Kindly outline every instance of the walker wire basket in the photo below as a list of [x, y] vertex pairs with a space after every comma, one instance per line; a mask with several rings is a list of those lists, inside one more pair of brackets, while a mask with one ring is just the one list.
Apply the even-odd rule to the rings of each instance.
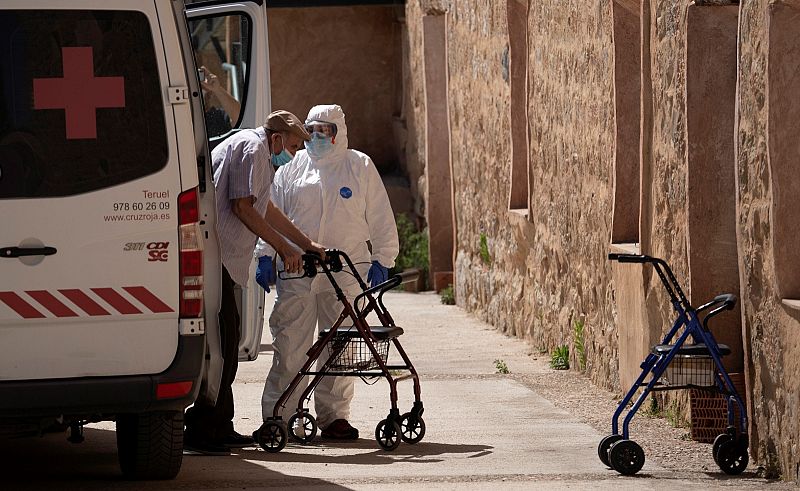
[[675, 355], [671, 362], [666, 368], [662, 376], [661, 381], [665, 386], [680, 386], [711, 387], [715, 386], [715, 367], [713, 359], [709, 356], [683, 355]]
[[[336, 334], [334, 338], [328, 345], [328, 349], [331, 357], [330, 368], [340, 370], [364, 371], [380, 369], [378, 364], [368, 346], [364, 338], [358, 336], [358, 331], [344, 331]], [[390, 338], [385, 340], [377, 340], [372, 343], [385, 366], [387, 362], [390, 342]], [[356, 337], [352, 337], [355, 333]]]

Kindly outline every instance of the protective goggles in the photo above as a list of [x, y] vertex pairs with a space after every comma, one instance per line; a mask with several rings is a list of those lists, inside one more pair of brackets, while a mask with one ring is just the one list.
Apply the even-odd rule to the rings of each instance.
[[304, 125], [305, 130], [310, 134], [315, 133], [315, 132], [323, 135], [328, 138], [332, 138], [336, 136], [337, 132], [337, 128], [336, 124], [326, 122], [318, 121], [311, 121]]

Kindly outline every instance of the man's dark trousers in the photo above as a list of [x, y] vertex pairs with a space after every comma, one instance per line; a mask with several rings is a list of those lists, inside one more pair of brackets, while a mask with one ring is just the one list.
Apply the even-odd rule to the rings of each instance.
[[240, 338], [240, 317], [234, 295], [234, 283], [225, 267], [223, 267], [222, 276], [222, 292], [220, 312], [218, 316], [219, 320], [222, 350], [222, 355], [224, 360], [222, 376], [217, 403], [213, 405], [203, 400], [198, 400], [186, 413], [186, 430], [188, 438], [204, 441], [220, 442], [234, 431], [233, 423], [234, 405], [232, 386], [236, 375], [238, 364], [238, 349]]

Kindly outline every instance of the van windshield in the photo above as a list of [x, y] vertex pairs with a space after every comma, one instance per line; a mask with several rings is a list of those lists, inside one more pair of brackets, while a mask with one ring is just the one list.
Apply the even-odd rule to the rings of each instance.
[[26, 10], [0, 10], [0, 199], [67, 196], [107, 188], [157, 172], [165, 166], [168, 158], [168, 149], [162, 89], [149, 21], [142, 12], [67, 10], [40, 11]]

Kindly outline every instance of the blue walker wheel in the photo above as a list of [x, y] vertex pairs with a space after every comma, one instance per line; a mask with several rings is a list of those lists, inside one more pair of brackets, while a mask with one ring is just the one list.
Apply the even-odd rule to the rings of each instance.
[[741, 441], [731, 439], [725, 441], [720, 444], [717, 453], [717, 463], [721, 470], [727, 474], [732, 475], [737, 475], [742, 473], [746, 468], [749, 462], [748, 446]]
[[611, 447], [608, 454], [610, 463], [612, 468], [621, 474], [626, 475], [633, 475], [643, 468], [645, 460], [645, 455], [641, 447], [635, 442], [631, 440], [623, 440], [614, 443]]
[[718, 456], [720, 446], [725, 442], [733, 440], [733, 436], [727, 433], [723, 433], [718, 435], [715, 439], [713, 443], [712, 450], [712, 454], [715, 462], [719, 465]]
[[612, 467], [609, 460], [608, 454], [611, 447], [614, 443], [623, 439], [621, 435], [613, 434], [605, 437], [601, 440], [598, 446], [598, 456], [603, 464], [608, 467]]

